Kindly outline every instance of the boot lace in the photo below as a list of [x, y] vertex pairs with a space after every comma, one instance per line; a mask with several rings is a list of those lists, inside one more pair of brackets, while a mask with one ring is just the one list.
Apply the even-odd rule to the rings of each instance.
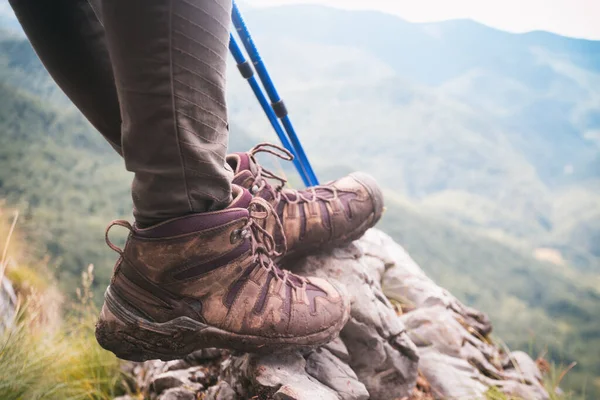
[[[284, 178], [279, 176], [267, 169], [256, 163], [256, 171], [253, 184], [250, 191], [253, 195], [257, 194], [266, 189], [273, 197], [277, 202], [282, 201], [289, 203], [312, 202], [321, 201], [330, 202], [338, 199], [338, 189], [330, 186], [318, 186], [310, 187], [302, 191], [293, 191], [293, 193], [287, 193], [283, 191], [284, 187], [288, 181]], [[249, 155], [253, 157], [257, 154], [262, 152], [271, 154], [286, 161], [291, 161], [295, 158], [288, 150], [283, 147], [269, 143], [260, 143], [254, 147], [249, 151]], [[274, 187], [269, 185], [267, 179], [272, 179], [280, 183]]]
[[[254, 197], [248, 208], [249, 212], [249, 218], [246, 224], [241, 228], [234, 232], [235, 235], [250, 240], [252, 253], [255, 261], [259, 267], [263, 268], [272, 273], [274, 278], [294, 288], [305, 288], [307, 283], [304, 278], [291, 273], [286, 270], [282, 270], [273, 262], [273, 258], [283, 255], [287, 249], [287, 243], [283, 234], [283, 226], [271, 204], [265, 200], [259, 197]], [[278, 247], [274, 238], [265, 228], [267, 221], [272, 216], [277, 228], [280, 232], [284, 242], [280, 245], [282, 249], [278, 251]]]

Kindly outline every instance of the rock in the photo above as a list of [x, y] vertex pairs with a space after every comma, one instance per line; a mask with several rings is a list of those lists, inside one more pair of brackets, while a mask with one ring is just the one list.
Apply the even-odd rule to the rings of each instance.
[[542, 382], [542, 375], [536, 363], [532, 360], [530, 356], [524, 352], [520, 351], [515, 351], [510, 353], [508, 368], [512, 367], [520, 374], [522, 378], [528, 382], [533, 383], [538, 383]]
[[431, 391], [437, 399], [479, 399], [484, 398], [484, 393], [488, 390], [488, 386], [479, 380], [479, 371], [465, 360], [437, 352], [434, 350], [427, 350], [426, 348], [420, 351], [421, 358], [420, 359], [419, 369], [431, 387]]
[[[224, 374], [225, 379], [242, 398], [250, 398], [254, 396], [261, 398], [304, 400], [338, 400], [339, 398], [333, 390], [320, 382], [308, 373], [306, 367], [306, 359], [298, 352], [266, 355], [255, 355], [249, 354], [239, 357], [233, 357]], [[249, 385], [244, 382], [249, 382]]]
[[323, 346], [324, 348], [328, 350], [334, 355], [342, 361], [348, 363], [350, 359], [350, 356], [347, 349], [342, 340], [338, 337], [329, 343]]
[[158, 400], [195, 400], [196, 396], [195, 392], [187, 389], [181, 388], [171, 388], [166, 391], [158, 397]]
[[505, 380], [499, 381], [489, 380], [485, 382], [490, 386], [493, 386], [497, 388], [506, 395], [519, 399], [541, 399], [545, 400], [550, 397], [542, 386], [532, 385], [526, 383], [513, 380]]
[[193, 365], [203, 361], [209, 360], [213, 360], [224, 357], [229, 353], [225, 350], [213, 348], [208, 348], [206, 349], [202, 349], [194, 352], [185, 357], [185, 360]]
[[507, 395], [530, 399], [547, 399], [548, 395], [541, 384], [541, 374], [535, 362], [523, 352], [506, 353], [488, 338], [493, 327], [486, 315], [462, 304], [446, 290], [436, 285], [398, 244], [382, 232], [370, 229], [363, 238], [346, 247], [311, 255], [286, 266], [301, 274], [333, 278], [345, 285], [351, 295], [351, 317], [338, 338], [320, 348], [309, 351], [274, 354], [233, 354], [215, 349], [207, 349], [193, 353], [181, 360], [168, 362], [150, 361], [130, 367], [139, 391], [149, 398], [170, 399], [190, 399], [198, 397], [208, 400], [272, 399], [279, 400], [335, 400], [442, 399], [453, 398], [484, 399], [490, 392], [499, 391]]
[[150, 382], [150, 388], [153, 393], [160, 394], [164, 391], [172, 388], [185, 387], [194, 392], [200, 391], [203, 387], [202, 385], [193, 381], [195, 371], [193, 367], [189, 369], [173, 370], [155, 376]]
[[369, 254], [369, 243], [361, 240], [349, 246], [309, 257], [303, 260], [294, 267], [294, 271], [302, 274], [333, 278], [345, 285], [352, 297], [351, 318], [342, 331], [340, 336], [348, 351], [350, 358], [348, 364], [355, 371], [358, 378], [367, 388], [370, 398], [374, 400], [405, 397], [409, 395], [416, 382], [418, 357], [416, 348], [407, 335], [404, 325], [397, 317], [395, 309], [382, 292], [381, 281], [386, 266], [381, 258], [374, 257]]
[[[446, 290], [436, 285], [420, 268], [401, 247], [388, 236], [383, 233], [370, 230], [362, 240], [368, 243], [371, 249], [385, 249], [385, 251], [373, 251], [376, 257], [381, 257], [387, 266], [383, 278], [383, 291], [387, 297], [398, 302], [410, 311], [400, 317], [406, 326], [409, 336], [417, 346], [421, 358], [419, 368], [431, 386], [431, 390], [436, 398], [482, 398], [487, 390], [493, 385], [506, 394], [521, 396], [528, 399], [545, 399], [549, 396], [540, 383], [541, 375], [534, 362], [525, 353], [516, 352], [511, 355], [512, 362], [508, 367], [502, 363], [504, 356], [500, 347], [493, 344], [487, 337], [492, 329], [489, 319], [485, 314], [464, 305]], [[523, 370], [523, 374], [515, 374], [511, 368], [519, 366]]]
[[211, 387], [206, 391], [205, 400], [237, 400], [240, 398], [233, 389], [227, 383], [223, 381], [219, 381], [217, 384]]
[[335, 391], [340, 399], [345, 400], [365, 400], [369, 398], [369, 394], [364, 384], [359, 381], [354, 371], [341, 359], [325, 348], [322, 348], [310, 353], [306, 360], [306, 372], [311, 376], [323, 384]]
[[505, 393], [517, 395], [517, 392], [526, 392], [531, 393], [531, 389], [536, 395], [532, 397], [522, 397], [525, 398], [537, 398], [546, 399], [550, 397], [543, 385], [543, 379], [541, 371], [535, 361], [527, 354], [521, 351], [515, 351], [510, 353], [505, 371], [505, 376], [512, 382], [517, 382], [521, 386], [527, 386], [527, 388], [517, 387], [506, 388]]

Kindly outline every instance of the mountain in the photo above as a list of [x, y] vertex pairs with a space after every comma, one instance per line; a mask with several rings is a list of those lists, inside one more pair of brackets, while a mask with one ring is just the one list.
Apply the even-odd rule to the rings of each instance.
[[[326, 180], [360, 168], [374, 174], [387, 190], [387, 211], [381, 227], [401, 243], [435, 280], [467, 303], [489, 313], [499, 334], [510, 346], [542, 353], [546, 348], [553, 360], [566, 363], [577, 360], [580, 364], [566, 376], [568, 387], [594, 396], [600, 371], [600, 323], [595, 315], [600, 303], [600, 91], [599, 42], [570, 39], [541, 32], [519, 35], [494, 30], [470, 21], [454, 21], [432, 24], [414, 24], [377, 12], [349, 12], [314, 6], [290, 6], [248, 11], [245, 16], [320, 178]], [[115, 256], [104, 246], [103, 227], [111, 219], [130, 216], [129, 176], [120, 160], [53, 84], [25, 39], [0, 34], [0, 197], [23, 210], [25, 227], [39, 253], [52, 256], [63, 289], [71, 291], [87, 263], [96, 264], [97, 299], [110, 275]], [[260, 139], [276, 140], [245, 82], [230, 68], [231, 149], [244, 150]], [[289, 169], [284, 168], [295, 185], [299, 181]]]
[[[429, 211], [505, 241], [524, 243], [530, 248], [552, 248], [581, 270], [600, 272], [598, 241], [585, 239], [599, 236], [600, 140], [599, 54], [600, 42], [572, 39], [541, 32], [517, 35], [495, 30], [470, 21], [452, 21], [435, 24], [411, 24], [392, 16], [375, 12], [349, 12], [314, 6], [291, 6], [246, 12], [246, 19], [292, 113], [292, 118], [319, 172], [326, 176], [334, 158], [337, 170], [365, 169], [390, 187], [426, 207]], [[232, 118], [239, 120], [253, 133], [269, 132], [264, 122], [256, 119], [257, 107], [250, 106], [251, 98], [237, 94], [244, 82], [232, 78]]]

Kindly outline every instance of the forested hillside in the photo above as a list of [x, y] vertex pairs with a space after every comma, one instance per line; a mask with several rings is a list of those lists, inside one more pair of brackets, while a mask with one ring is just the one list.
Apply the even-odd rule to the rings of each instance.
[[[600, 304], [600, 63], [600, 44], [539, 33], [515, 36], [466, 21], [418, 25], [378, 13], [338, 11], [319, 7], [286, 7], [249, 12], [246, 16], [292, 114], [293, 120], [322, 181], [360, 168], [374, 174], [386, 189], [388, 210], [380, 226], [402, 244], [439, 284], [464, 301], [489, 313], [500, 335], [513, 347], [548, 353], [554, 361], [580, 363], [566, 378], [569, 387], [593, 397], [600, 378], [600, 322], [596, 314]], [[53, 84], [24, 38], [0, 33], [0, 198], [19, 208], [34, 251], [51, 256], [62, 289], [71, 294], [80, 273], [90, 263], [96, 264], [97, 301], [112, 271], [115, 256], [104, 244], [104, 227], [112, 218], [130, 218], [129, 176], [119, 158]], [[244, 150], [260, 139], [276, 140], [245, 82], [230, 68], [231, 149]], [[300, 21], [311, 20], [311, 30], [304, 29]], [[292, 183], [299, 182], [288, 168]]]
[[[277, 82], [288, 101], [294, 119], [318, 168], [328, 168], [333, 158], [339, 168], [368, 170], [390, 187], [426, 207], [429, 211], [503, 240], [556, 249], [569, 263], [586, 270], [600, 271], [600, 111], [600, 42], [572, 39], [541, 32], [517, 35], [488, 28], [470, 21], [452, 21], [433, 24], [413, 24], [378, 12], [351, 12], [312, 6], [293, 6], [247, 12], [247, 17]], [[251, 130], [269, 132], [261, 119], [256, 119], [257, 108], [236, 106], [252, 100], [240, 98], [242, 82], [232, 79], [235, 117]], [[311, 30], [305, 29], [304, 21], [311, 20]]]

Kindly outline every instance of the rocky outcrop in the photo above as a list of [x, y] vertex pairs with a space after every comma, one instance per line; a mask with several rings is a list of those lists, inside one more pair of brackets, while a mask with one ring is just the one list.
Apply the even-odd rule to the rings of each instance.
[[184, 360], [164, 363], [157, 360], [130, 366], [137, 387], [150, 399], [184, 399], [198, 397], [207, 400], [258, 399], [321, 400], [459, 399], [482, 399], [489, 390], [499, 391], [522, 399], [545, 399], [549, 397], [541, 384], [541, 373], [529, 356], [521, 352], [506, 352], [490, 340], [491, 324], [485, 315], [462, 304], [446, 290], [436, 285], [397, 243], [379, 230], [370, 230], [363, 238], [346, 247], [307, 257], [288, 267], [301, 274], [336, 278], [346, 286], [352, 297], [351, 318], [336, 340], [323, 347], [309, 351], [267, 355], [231, 354], [217, 350], [207, 350], [191, 354]]

